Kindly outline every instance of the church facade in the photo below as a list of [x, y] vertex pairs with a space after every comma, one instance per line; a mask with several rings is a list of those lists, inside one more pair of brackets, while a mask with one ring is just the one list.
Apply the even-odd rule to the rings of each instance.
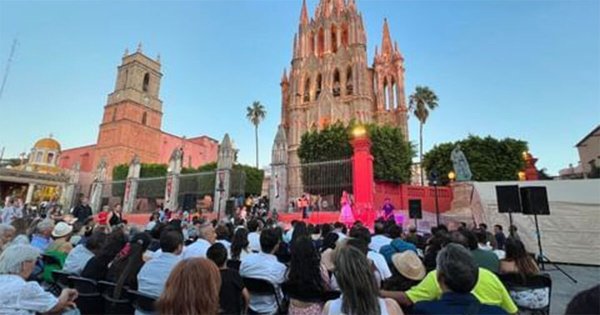
[[293, 55], [289, 74], [285, 69], [280, 83], [282, 99], [280, 128], [273, 147], [273, 166], [287, 165], [286, 179], [291, 198], [297, 198], [297, 187], [301, 187], [299, 169], [300, 162], [297, 153], [302, 135], [308, 131], [319, 130], [337, 122], [348, 124], [353, 120], [360, 123], [388, 124], [400, 128], [408, 140], [407, 111], [404, 83], [404, 60], [396, 42], [392, 42], [387, 20], [384, 20], [381, 46], [375, 48], [375, 56], [370, 65], [367, 55], [367, 39], [362, 17], [356, 6], [355, 0], [321, 0], [316, 9], [313, 17], [310, 18], [305, 0], [302, 5], [298, 31], [294, 36], [293, 45]]
[[60, 167], [69, 169], [78, 164], [83, 177], [87, 174], [92, 174], [102, 159], [106, 161], [108, 171], [107, 175], [111, 178], [113, 166], [129, 163], [136, 154], [142, 163], [153, 163], [168, 164], [172, 152], [178, 148], [183, 148], [183, 167], [197, 167], [204, 164], [217, 161], [218, 141], [208, 136], [201, 136], [189, 138], [172, 135], [162, 130], [163, 102], [159, 97], [160, 85], [162, 76], [160, 58], [153, 59], [145, 55], [140, 45], [135, 53], [130, 54], [126, 51], [121, 64], [118, 68], [115, 89], [109, 95], [100, 124], [97, 142], [91, 145], [63, 150], [61, 153], [59, 163]]

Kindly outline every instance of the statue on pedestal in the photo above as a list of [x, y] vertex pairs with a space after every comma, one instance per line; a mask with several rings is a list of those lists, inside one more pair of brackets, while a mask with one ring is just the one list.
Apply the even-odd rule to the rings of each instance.
[[451, 158], [453, 165], [454, 170], [456, 174], [456, 181], [470, 181], [472, 177], [472, 174], [466, 157], [459, 147], [461, 146], [457, 144], [455, 148], [451, 151]]

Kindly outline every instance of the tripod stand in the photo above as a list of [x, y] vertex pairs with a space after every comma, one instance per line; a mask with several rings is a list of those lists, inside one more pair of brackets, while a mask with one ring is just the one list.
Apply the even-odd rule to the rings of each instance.
[[[544, 257], [543, 251], [540, 232], [538, 221], [536, 212], [535, 214], [534, 212], [534, 218], [536, 230], [536, 234], [538, 245], [539, 250], [539, 254], [537, 258], [537, 261], [540, 266], [542, 271], [545, 271], [545, 263], [548, 263], [553, 265], [556, 269], [562, 273], [573, 282], [577, 284], [578, 281], [561, 268], [555, 263], [553, 262], [545, 256]], [[553, 270], [548, 270], [551, 271]]]

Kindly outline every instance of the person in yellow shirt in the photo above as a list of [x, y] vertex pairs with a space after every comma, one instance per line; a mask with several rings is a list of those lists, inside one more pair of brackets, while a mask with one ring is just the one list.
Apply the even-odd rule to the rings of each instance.
[[[512, 314], [517, 313], [518, 309], [503, 284], [495, 274], [483, 268], [479, 268], [479, 274], [477, 282], [471, 293], [477, 297], [482, 304], [501, 306], [507, 313]], [[427, 274], [425, 278], [420, 283], [409, 290], [404, 292], [400, 291], [380, 291], [380, 295], [387, 298], [393, 298], [399, 302], [402, 306], [408, 306], [421, 301], [428, 301], [440, 299], [442, 291], [438, 282], [436, 269]], [[459, 231], [455, 231], [451, 235], [452, 242], [460, 244], [466, 247], [466, 238]]]

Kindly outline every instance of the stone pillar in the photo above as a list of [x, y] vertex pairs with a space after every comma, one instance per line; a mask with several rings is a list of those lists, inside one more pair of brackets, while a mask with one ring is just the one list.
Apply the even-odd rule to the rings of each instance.
[[226, 202], [230, 195], [230, 190], [231, 172], [235, 161], [236, 151], [233, 147], [232, 143], [228, 134], [225, 135], [219, 147], [215, 185], [214, 202], [214, 212], [217, 213], [219, 218], [226, 218], [225, 210], [226, 206]]
[[93, 213], [98, 213], [101, 209], [101, 205], [104, 182], [106, 178], [107, 164], [105, 159], [102, 157], [96, 169], [94, 177], [92, 184], [91, 194], [89, 199], [90, 201], [90, 206], [92, 209]]
[[183, 152], [182, 148], [176, 148], [172, 153], [169, 163], [167, 178], [165, 189], [164, 208], [174, 210], [178, 208], [178, 197], [180, 176], [182, 165], [182, 160]]
[[139, 158], [136, 154], [130, 163], [128, 174], [125, 186], [125, 191], [123, 205], [123, 213], [130, 213], [134, 209], [137, 193], [138, 183], [140, 174], [141, 166]]
[[80, 165], [78, 161], [72, 168], [72, 169], [68, 171], [68, 182], [64, 186], [61, 197], [61, 203], [65, 209], [69, 209], [73, 207], [73, 199], [75, 192], [75, 187], [79, 179]]
[[376, 214], [373, 208], [374, 192], [374, 184], [373, 157], [370, 152], [371, 142], [366, 133], [365, 127], [359, 126], [353, 131], [354, 137], [351, 142], [353, 149], [352, 165], [353, 173], [354, 213], [356, 218], [362, 221], [367, 227], [373, 227]]
[[287, 140], [285, 135], [285, 131], [282, 125], [280, 125], [276, 136], [274, 142], [272, 150], [271, 176], [269, 192], [270, 211], [277, 210], [279, 213], [288, 211], [288, 189], [287, 184], [288, 176], [287, 169], [288, 165], [287, 163], [288, 159], [287, 152]]
[[25, 203], [28, 204], [29, 204], [32, 202], [33, 196], [35, 189], [35, 184], [31, 183], [30, 183], [28, 187], [27, 192]]

